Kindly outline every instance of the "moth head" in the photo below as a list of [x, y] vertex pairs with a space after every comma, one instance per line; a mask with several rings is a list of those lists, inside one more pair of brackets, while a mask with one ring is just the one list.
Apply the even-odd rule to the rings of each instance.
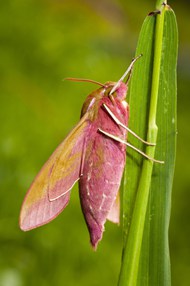
[[121, 82], [106, 82], [105, 85], [105, 96], [107, 96], [119, 99], [119, 100], [123, 101], [126, 97], [128, 86], [124, 82], [120, 81]]

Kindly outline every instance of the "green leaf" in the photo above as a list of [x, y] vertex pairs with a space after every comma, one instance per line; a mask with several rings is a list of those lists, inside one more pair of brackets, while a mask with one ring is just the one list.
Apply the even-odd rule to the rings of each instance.
[[[129, 127], [143, 138], [147, 139], [150, 142], [156, 142], [156, 147], [149, 146], [144, 150], [148, 155], [157, 159], [166, 161], [164, 165], [155, 163], [143, 158], [132, 150], [127, 149], [127, 160], [123, 186], [123, 240], [124, 244], [121, 269], [119, 281], [119, 286], [138, 285], [170, 285], [170, 266], [168, 240], [168, 231], [171, 202], [171, 196], [175, 159], [176, 135], [176, 70], [177, 48], [177, 27], [174, 13], [169, 6], [165, 5], [160, 14], [153, 13], [145, 19], [140, 34], [137, 48], [136, 55], [143, 54], [143, 58], [139, 59], [135, 66], [130, 88], [129, 98], [130, 110], [130, 118]], [[128, 141], [143, 151], [145, 147], [141, 142], [129, 135]]]

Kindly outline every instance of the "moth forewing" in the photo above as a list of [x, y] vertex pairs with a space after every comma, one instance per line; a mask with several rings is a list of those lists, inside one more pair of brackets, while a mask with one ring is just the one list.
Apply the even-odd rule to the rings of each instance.
[[73, 185], [80, 177], [80, 172], [81, 160], [83, 149], [83, 142], [87, 132], [88, 132], [89, 123], [87, 120], [88, 114], [83, 117], [79, 123], [70, 133], [62, 143], [56, 149], [37, 175], [27, 193], [23, 202], [20, 215], [20, 228], [23, 230], [29, 230], [45, 224], [52, 220], [65, 208], [69, 201], [70, 195], [70, 190]]

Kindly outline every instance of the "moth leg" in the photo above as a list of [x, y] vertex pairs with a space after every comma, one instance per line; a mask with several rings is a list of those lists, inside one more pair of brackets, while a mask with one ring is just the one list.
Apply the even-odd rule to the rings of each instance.
[[129, 143], [127, 141], [123, 140], [120, 138], [105, 131], [99, 128], [98, 131], [99, 129], [99, 133], [100, 132], [110, 138], [111, 138], [116, 141], [126, 145], [128, 146], [146, 158], [152, 161], [157, 163], [164, 164], [164, 161], [157, 160], [149, 156], [145, 153]]
[[134, 132], [129, 128], [122, 123], [112, 112], [108, 107], [106, 104], [103, 104], [104, 107], [113, 120], [119, 125], [125, 129], [135, 137], [142, 142], [147, 145], [151, 146], [155, 146], [157, 144], [149, 142], [148, 142], [144, 140], [140, 137]]
[[127, 86], [131, 78], [133, 70], [133, 64], [129, 72], [128, 77], [126, 81], [126, 84]]

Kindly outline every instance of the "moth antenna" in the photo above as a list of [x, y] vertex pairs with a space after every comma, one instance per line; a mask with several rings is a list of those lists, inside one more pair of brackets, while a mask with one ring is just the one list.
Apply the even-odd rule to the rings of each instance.
[[96, 84], [102, 87], [105, 87], [105, 85], [97, 81], [89, 79], [77, 78], [68, 77], [63, 79], [64, 80], [66, 80], [78, 82], [88, 82]]
[[115, 91], [118, 87], [121, 81], [123, 81], [125, 77], [126, 77], [128, 73], [130, 73], [129, 76], [129, 77], [126, 83], [128, 82], [131, 76], [131, 72], [135, 62], [143, 55], [141, 53], [140, 55], [134, 58], [133, 59], [127, 70], [125, 72], [115, 85], [113, 87], [110, 92], [110, 95], [115, 92]]

